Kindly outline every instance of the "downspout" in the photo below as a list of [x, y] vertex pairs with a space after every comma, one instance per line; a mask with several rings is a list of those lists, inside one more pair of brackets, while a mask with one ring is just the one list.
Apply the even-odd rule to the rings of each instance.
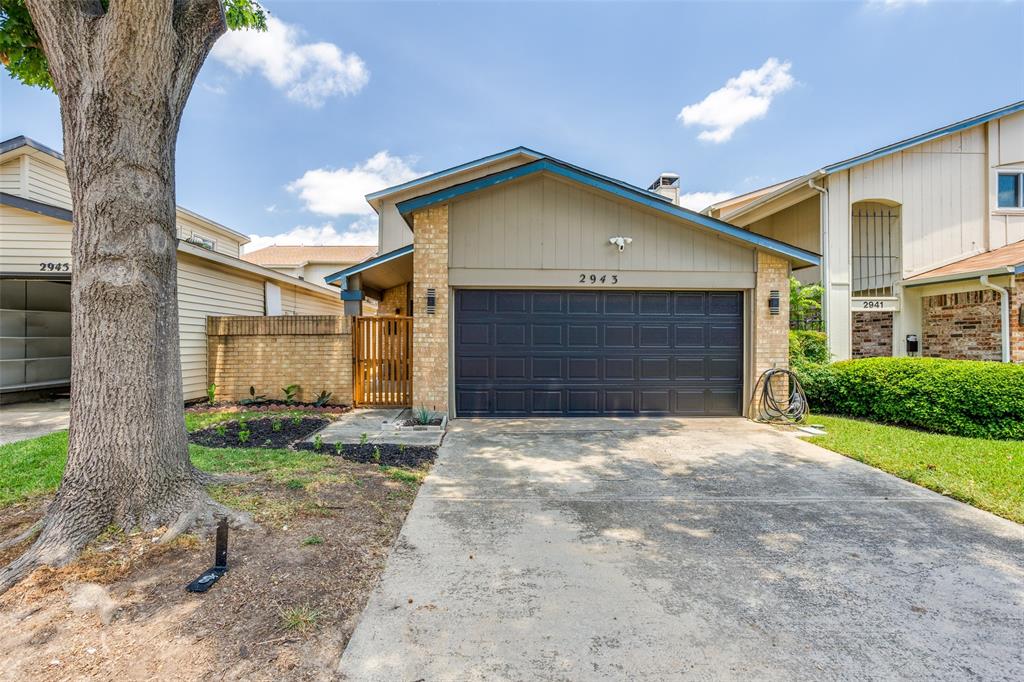
[[822, 309], [826, 338], [830, 338], [830, 323], [828, 311], [831, 289], [831, 274], [829, 268], [829, 257], [828, 192], [826, 188], [815, 184], [814, 179], [808, 179], [808, 187], [820, 194], [819, 220], [820, 224], [822, 258], [821, 263], [821, 277], [823, 286]]
[[994, 284], [989, 281], [989, 275], [982, 275], [979, 282], [985, 287], [999, 293], [1000, 297], [1001, 352], [1002, 362], [1006, 363], [1010, 362], [1010, 318], [1009, 291], [1005, 288]]

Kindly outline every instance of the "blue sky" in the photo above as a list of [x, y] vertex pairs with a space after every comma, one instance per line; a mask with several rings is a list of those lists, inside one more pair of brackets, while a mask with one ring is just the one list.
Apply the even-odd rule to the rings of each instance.
[[[179, 204], [243, 232], [268, 237], [259, 243], [374, 242], [373, 219], [360, 197], [366, 191], [521, 144], [634, 184], [645, 185], [663, 170], [680, 173], [683, 193], [735, 194], [795, 176], [824, 164], [1024, 98], [1024, 70], [1019, 50], [1024, 24], [1024, 2], [649, 3], [641, 2], [264, 2], [275, 23], [267, 36], [233, 35], [222, 39], [200, 75], [183, 120], [178, 143], [177, 191]], [[3, 76], [1, 138], [24, 134], [59, 149], [62, 144], [56, 96], [22, 86]]]

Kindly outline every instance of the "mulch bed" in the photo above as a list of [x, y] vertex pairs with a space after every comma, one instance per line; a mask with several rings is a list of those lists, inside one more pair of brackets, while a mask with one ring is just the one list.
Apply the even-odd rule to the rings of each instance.
[[218, 402], [214, 403], [202, 402], [187, 406], [184, 410], [188, 413], [233, 412], [277, 412], [297, 409], [308, 412], [330, 414], [342, 414], [351, 411], [353, 407], [346, 405], [326, 405], [318, 407], [310, 403], [293, 403], [289, 405], [285, 401], [270, 400], [254, 404], [243, 404], [236, 402]]
[[297, 450], [317, 451], [326, 454], [339, 456], [345, 460], [362, 463], [370, 463], [396, 467], [417, 468], [426, 463], [434, 463], [438, 447], [428, 446], [416, 446], [389, 444], [346, 444], [340, 446], [340, 451], [336, 446], [324, 443], [318, 451], [314, 442], [305, 441], [297, 443], [292, 447]]
[[[328, 419], [316, 417], [302, 417], [297, 420], [289, 417], [264, 417], [248, 420], [245, 425], [245, 429], [249, 434], [247, 439], [241, 440], [239, 435], [243, 430], [242, 425], [237, 421], [226, 422], [215, 426], [189, 433], [189, 442], [213, 448], [285, 448], [295, 441], [304, 439], [323, 428], [329, 423]], [[276, 423], [278, 430], [274, 429]]]

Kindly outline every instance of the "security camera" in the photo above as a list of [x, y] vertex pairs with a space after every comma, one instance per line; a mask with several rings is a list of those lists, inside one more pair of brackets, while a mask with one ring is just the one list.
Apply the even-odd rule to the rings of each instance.
[[631, 237], [616, 236], [609, 239], [609, 242], [617, 247], [620, 252], [624, 251], [625, 246], [631, 244], [633, 240]]

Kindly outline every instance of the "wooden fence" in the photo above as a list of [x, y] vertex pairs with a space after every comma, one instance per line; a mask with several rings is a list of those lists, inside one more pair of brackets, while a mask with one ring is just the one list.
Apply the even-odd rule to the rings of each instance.
[[356, 317], [353, 332], [354, 371], [353, 382], [354, 405], [393, 406], [410, 406], [412, 397], [412, 318], [396, 316]]

